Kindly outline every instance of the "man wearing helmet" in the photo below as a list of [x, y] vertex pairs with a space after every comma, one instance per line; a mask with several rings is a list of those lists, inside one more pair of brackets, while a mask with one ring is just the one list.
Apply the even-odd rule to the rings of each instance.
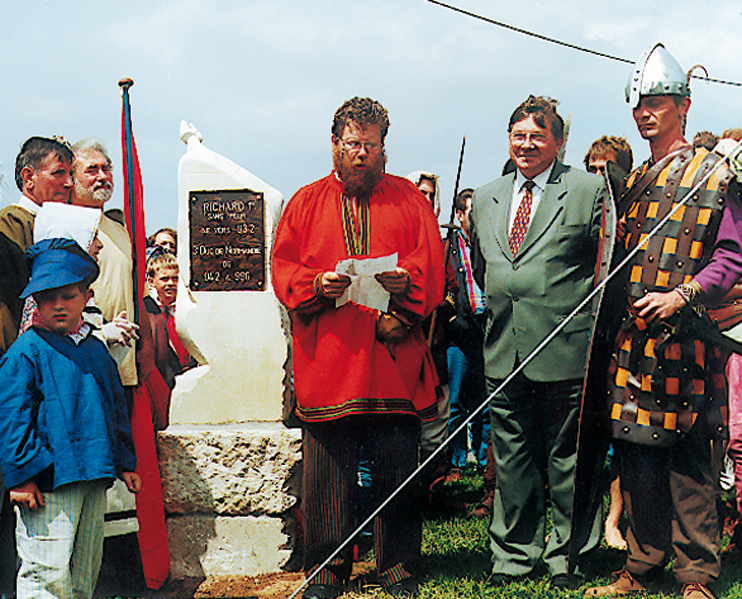
[[[623, 276], [627, 293], [626, 312], [618, 334], [608, 396], [614, 443], [629, 523], [627, 564], [610, 585], [590, 588], [584, 594], [591, 597], [633, 594], [659, 583], [665, 563], [674, 556], [674, 576], [681, 585], [684, 599], [713, 598], [707, 586], [719, 575], [719, 532], [709, 440], [726, 435], [726, 388], [720, 347], [699, 338], [697, 325], [704, 326], [705, 310], [719, 303], [742, 273], [742, 212], [737, 181], [724, 165], [697, 189], [689, 200], [632, 259]], [[627, 206], [622, 246], [628, 253], [646, 240], [647, 235], [704, 177], [720, 158], [704, 149], [694, 150], [684, 137], [685, 119], [691, 104], [688, 77], [661, 43], [640, 57], [626, 91], [640, 135], [649, 142], [651, 157], [630, 175], [621, 204]]]

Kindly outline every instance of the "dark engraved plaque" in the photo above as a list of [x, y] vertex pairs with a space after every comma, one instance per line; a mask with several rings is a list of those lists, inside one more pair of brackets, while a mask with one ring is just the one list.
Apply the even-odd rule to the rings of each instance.
[[221, 291], [244, 290], [265, 291], [265, 258], [264, 207], [263, 193], [245, 189], [239, 190], [191, 191], [189, 197], [189, 218], [191, 242], [190, 277], [190, 289], [194, 291]]

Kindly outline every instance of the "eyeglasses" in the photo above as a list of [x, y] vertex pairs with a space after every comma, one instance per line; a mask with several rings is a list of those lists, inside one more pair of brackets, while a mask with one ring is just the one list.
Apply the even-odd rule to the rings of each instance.
[[531, 143], [538, 145], [542, 145], [547, 142], [547, 138], [545, 135], [538, 133], [524, 133], [516, 132], [510, 134], [511, 140], [514, 143], [518, 145], [522, 145], [526, 143], [529, 139]]
[[374, 151], [380, 147], [380, 144], [373, 142], [363, 142], [356, 140], [342, 140], [341, 138], [341, 142], [347, 151], [351, 153], [355, 153], [360, 152], [361, 148], [365, 148], [368, 153], [370, 153]]

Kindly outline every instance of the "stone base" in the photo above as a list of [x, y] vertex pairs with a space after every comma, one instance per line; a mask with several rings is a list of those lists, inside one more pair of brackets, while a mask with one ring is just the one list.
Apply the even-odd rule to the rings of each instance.
[[287, 428], [279, 423], [243, 423], [224, 425], [184, 425], [172, 426], [158, 434], [158, 447], [171, 557], [171, 578], [176, 579], [203, 576], [254, 575], [279, 571], [290, 559], [294, 545], [292, 518], [299, 490], [301, 455], [301, 431]]
[[170, 549], [171, 569], [170, 576], [176, 580], [195, 577], [220, 576], [249, 576], [280, 571], [291, 556], [291, 549], [287, 548], [288, 537], [284, 532], [284, 523], [281, 518], [261, 517], [223, 517], [195, 514], [168, 518], [167, 523]]

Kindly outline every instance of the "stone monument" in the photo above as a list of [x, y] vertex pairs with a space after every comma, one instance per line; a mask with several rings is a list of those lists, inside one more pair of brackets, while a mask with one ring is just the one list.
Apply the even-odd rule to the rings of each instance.
[[178, 258], [180, 274], [176, 316], [177, 333], [200, 365], [177, 377], [171, 400], [170, 426], [157, 436], [171, 554], [171, 576], [175, 578], [221, 575], [250, 575], [281, 570], [291, 556], [292, 540], [289, 532], [297, 491], [301, 444], [301, 432], [286, 428], [281, 422], [287, 390], [288, 334], [286, 315], [271, 289], [270, 258], [273, 236], [283, 204], [283, 195], [243, 168], [203, 146], [201, 134], [191, 125], [181, 122], [181, 138], [188, 146], [179, 164]]

